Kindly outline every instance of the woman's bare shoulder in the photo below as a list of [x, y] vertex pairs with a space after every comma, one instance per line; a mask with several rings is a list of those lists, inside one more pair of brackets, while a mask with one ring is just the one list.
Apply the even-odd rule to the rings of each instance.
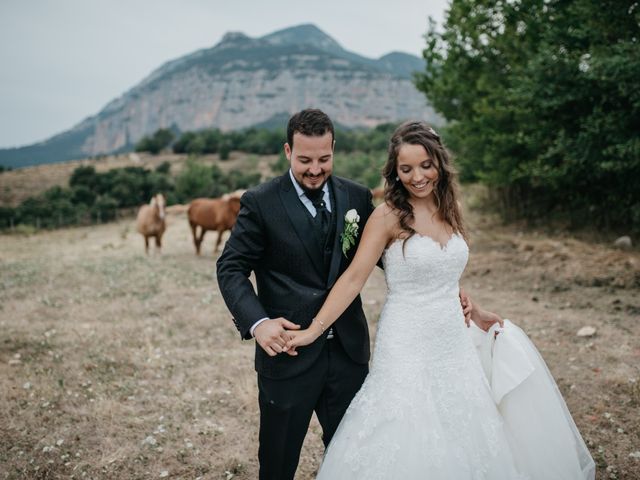
[[380, 219], [389, 219], [391, 218], [397, 221], [398, 215], [397, 210], [385, 202], [383, 202], [376, 207], [372, 213], [372, 216], [375, 216]]
[[379, 229], [384, 230], [388, 238], [392, 239], [396, 238], [398, 234], [401, 230], [399, 222], [399, 215], [398, 210], [384, 202], [375, 208], [370, 217], [370, 221], [376, 224], [376, 228]]

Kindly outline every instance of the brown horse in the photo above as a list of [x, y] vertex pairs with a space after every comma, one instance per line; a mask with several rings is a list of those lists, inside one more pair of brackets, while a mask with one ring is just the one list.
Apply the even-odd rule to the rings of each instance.
[[166, 228], [165, 217], [165, 200], [163, 194], [157, 194], [152, 198], [150, 203], [141, 206], [138, 212], [136, 224], [137, 231], [144, 236], [145, 244], [145, 253], [148, 254], [149, 246], [149, 238], [154, 236], [157, 250], [160, 253], [162, 237]]
[[380, 203], [384, 200], [384, 188], [382, 187], [378, 187], [371, 190], [372, 196], [372, 198], [374, 205], [378, 205]]
[[[220, 198], [213, 199], [203, 198], [199, 198], [192, 201], [189, 206], [188, 211], [188, 218], [192, 233], [197, 255], [200, 255], [200, 248], [206, 231], [213, 230], [218, 232], [218, 237], [215, 245], [214, 254], [218, 251], [222, 238], [224, 232], [232, 229], [235, 224], [240, 208], [240, 199], [238, 194], [228, 194]], [[200, 233], [196, 232], [198, 227], [200, 227]]]

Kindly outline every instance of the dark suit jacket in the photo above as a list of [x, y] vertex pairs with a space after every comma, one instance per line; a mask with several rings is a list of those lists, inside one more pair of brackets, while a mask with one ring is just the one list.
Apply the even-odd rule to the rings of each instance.
[[[357, 249], [357, 244], [350, 249], [346, 258], [341, 249], [340, 235], [344, 229], [344, 216], [349, 209], [356, 209], [360, 216], [359, 229], [360, 235], [373, 208], [370, 190], [358, 184], [332, 175], [330, 179], [333, 191], [336, 233], [329, 270], [325, 271], [322, 249], [313, 228], [312, 219], [301, 202], [288, 173], [247, 191], [241, 199], [241, 208], [234, 228], [217, 263], [217, 277], [220, 290], [237, 328], [244, 339], [251, 339], [250, 328], [255, 322], [264, 317], [276, 318], [281, 316], [306, 328], [317, 313], [339, 275], [347, 268]], [[368, 362], [370, 353], [368, 328], [359, 295], [334, 325], [337, 336], [350, 358], [355, 362], [363, 364]], [[283, 353], [271, 358], [256, 342], [255, 366], [258, 373], [270, 378], [285, 378], [297, 375], [310, 367], [319, 355], [326, 340], [325, 335], [311, 345], [297, 350], [299, 354], [295, 358]], [[257, 294], [248, 278], [253, 270], [255, 274]]]

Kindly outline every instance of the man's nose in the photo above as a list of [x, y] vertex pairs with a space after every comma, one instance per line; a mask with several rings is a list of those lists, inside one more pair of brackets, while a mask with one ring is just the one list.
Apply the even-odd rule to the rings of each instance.
[[313, 163], [310, 168], [309, 171], [309, 173], [313, 175], [317, 175], [321, 173], [322, 171], [321, 167], [320, 167], [319, 163]]

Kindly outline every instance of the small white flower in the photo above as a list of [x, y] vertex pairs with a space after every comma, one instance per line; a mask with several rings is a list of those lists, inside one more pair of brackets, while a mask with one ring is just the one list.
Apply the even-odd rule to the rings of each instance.
[[349, 223], [359, 222], [360, 218], [358, 214], [356, 209], [351, 209], [345, 213], [345, 221]]
[[355, 240], [358, 235], [358, 228], [359, 230], [358, 222], [360, 221], [360, 217], [358, 214], [356, 209], [351, 209], [346, 212], [344, 219], [345, 219], [345, 226], [344, 230], [341, 234], [340, 239], [341, 237], [342, 249], [343, 253], [346, 257], [349, 249], [355, 244]]

